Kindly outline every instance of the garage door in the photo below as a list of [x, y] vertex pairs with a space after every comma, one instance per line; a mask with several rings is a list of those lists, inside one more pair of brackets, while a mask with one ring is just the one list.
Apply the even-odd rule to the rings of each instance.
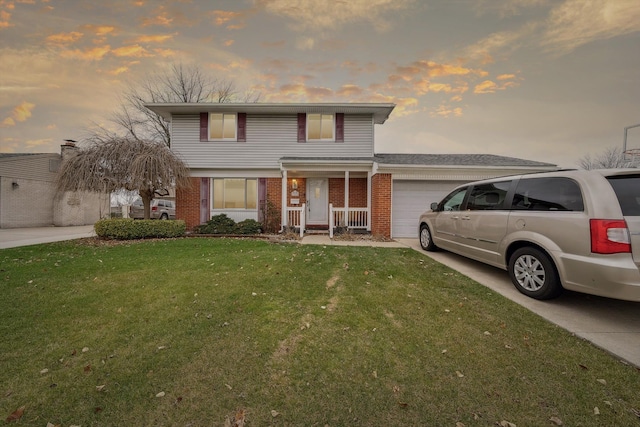
[[432, 202], [438, 202], [445, 196], [455, 187], [465, 182], [461, 181], [420, 181], [399, 180], [393, 181], [392, 198], [392, 238], [404, 238], [417, 237], [418, 233], [417, 228], [417, 224], [420, 214], [427, 210]]

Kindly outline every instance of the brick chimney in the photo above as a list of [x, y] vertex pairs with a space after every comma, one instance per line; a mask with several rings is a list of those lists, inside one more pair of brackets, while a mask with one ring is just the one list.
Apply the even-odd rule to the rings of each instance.
[[74, 153], [77, 148], [75, 142], [75, 141], [70, 140], [66, 140], [65, 144], [61, 144], [61, 154], [62, 160], [64, 160], [70, 155]]

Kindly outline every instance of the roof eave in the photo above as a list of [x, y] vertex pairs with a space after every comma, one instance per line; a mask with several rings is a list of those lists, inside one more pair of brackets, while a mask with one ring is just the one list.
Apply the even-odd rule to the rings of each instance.
[[170, 121], [173, 114], [197, 114], [201, 112], [230, 111], [253, 113], [310, 113], [321, 112], [363, 114], [372, 114], [375, 124], [383, 124], [389, 117], [396, 105], [391, 103], [148, 103], [143, 106]]

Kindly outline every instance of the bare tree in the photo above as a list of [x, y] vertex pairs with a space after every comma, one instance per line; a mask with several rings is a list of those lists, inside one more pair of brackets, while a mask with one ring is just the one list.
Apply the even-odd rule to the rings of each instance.
[[625, 154], [620, 147], [609, 147], [595, 157], [592, 158], [590, 154], [583, 156], [579, 161], [579, 166], [586, 170], [595, 169], [622, 168], [629, 166], [630, 162], [626, 158]]
[[150, 202], [157, 195], [166, 195], [170, 187], [183, 188], [190, 185], [188, 168], [164, 143], [130, 138], [115, 138], [89, 142], [85, 148], [77, 148], [77, 151], [64, 160], [59, 171], [56, 182], [58, 191], [78, 191], [111, 192], [123, 189], [138, 192], [143, 202], [145, 219], [150, 219]]
[[232, 81], [216, 78], [205, 74], [198, 68], [194, 66], [184, 66], [180, 64], [173, 64], [168, 72], [155, 74], [148, 77], [139, 82], [130, 83], [125, 91], [120, 97], [120, 107], [112, 116], [111, 120], [116, 126], [117, 130], [110, 131], [101, 126], [90, 132], [87, 139], [94, 141], [100, 141], [109, 140], [120, 136], [140, 140], [147, 140], [161, 142], [168, 146], [172, 145], [169, 124], [164, 118], [145, 107], [145, 103], [190, 103], [213, 102], [221, 103], [238, 101], [243, 102], [258, 102], [261, 95], [251, 92], [239, 93]]

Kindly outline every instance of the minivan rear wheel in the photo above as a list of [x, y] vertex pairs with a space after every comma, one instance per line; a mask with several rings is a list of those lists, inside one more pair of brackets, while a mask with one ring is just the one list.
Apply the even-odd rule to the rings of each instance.
[[542, 251], [533, 247], [523, 247], [515, 251], [510, 258], [508, 268], [510, 277], [516, 289], [525, 295], [540, 300], [551, 299], [560, 295], [563, 289], [560, 282], [556, 267], [550, 257]]
[[160, 216], [160, 220], [168, 220], [168, 215], [165, 213], [164, 213]]
[[420, 243], [423, 250], [430, 251], [437, 251], [437, 246], [433, 242], [432, 235], [429, 228], [427, 224], [422, 224], [420, 228]]

